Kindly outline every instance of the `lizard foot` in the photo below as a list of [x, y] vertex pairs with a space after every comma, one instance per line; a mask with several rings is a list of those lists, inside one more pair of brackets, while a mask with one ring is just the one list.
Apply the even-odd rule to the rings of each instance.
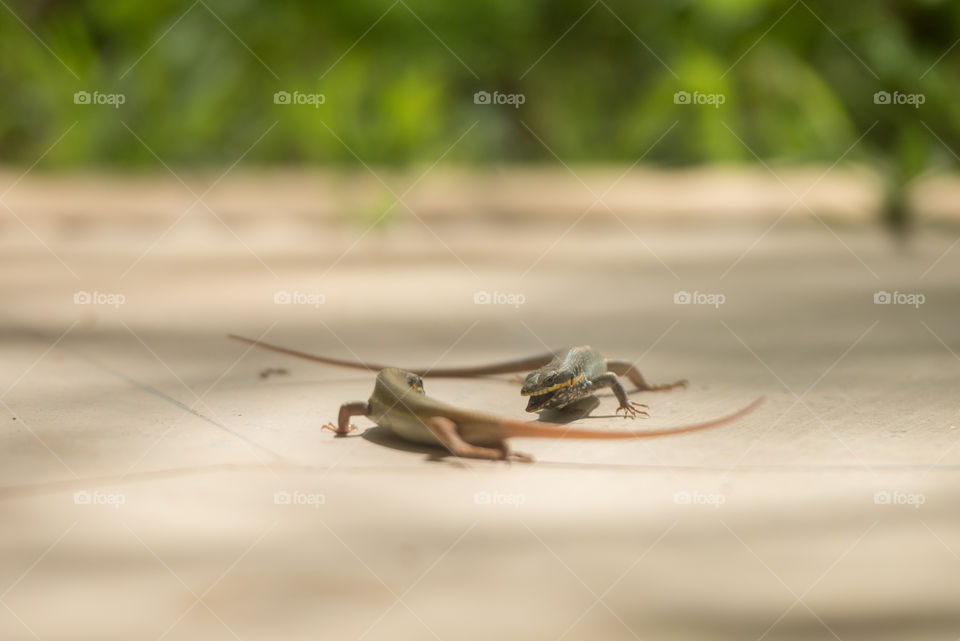
[[647, 405], [628, 400], [628, 403], [617, 408], [616, 413], [624, 410], [624, 418], [628, 418], [635, 419], [638, 415], [643, 418], [647, 418], [650, 416], [644, 409], [649, 409]]
[[515, 462], [526, 463], [530, 463], [534, 462], [534, 458], [530, 455], [523, 453], [513, 451], [507, 443], [503, 441], [498, 448], [500, 452], [502, 460], [508, 463]]
[[346, 431], [341, 431], [338, 427], [333, 425], [332, 423], [329, 423], [321, 426], [321, 430], [329, 430], [335, 433], [336, 436], [345, 436], [350, 433], [357, 430], [359, 428], [352, 424], [349, 425]]
[[510, 451], [506, 458], [508, 462], [516, 461], [522, 463], [534, 463], [534, 458], [530, 455], [523, 453]]

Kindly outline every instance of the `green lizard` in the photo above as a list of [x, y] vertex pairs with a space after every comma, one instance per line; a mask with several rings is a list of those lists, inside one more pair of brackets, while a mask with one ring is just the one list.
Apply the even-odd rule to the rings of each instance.
[[330, 424], [322, 426], [334, 431], [337, 436], [345, 436], [357, 428], [350, 424], [351, 417], [364, 415], [402, 439], [418, 443], [443, 446], [458, 457], [533, 462], [531, 456], [511, 451], [505, 439], [513, 437], [534, 438], [625, 439], [666, 436], [701, 430], [731, 422], [745, 415], [757, 407], [763, 399], [758, 399], [746, 407], [725, 417], [686, 426], [652, 431], [604, 431], [569, 428], [541, 422], [525, 422], [449, 405], [425, 395], [420, 375], [395, 368], [386, 368], [378, 373], [373, 393], [368, 401], [350, 402], [341, 405], [336, 426]]
[[[545, 409], [561, 409], [591, 395], [600, 388], [610, 387], [619, 402], [617, 412], [624, 411], [624, 417], [647, 416], [646, 405], [630, 401], [618, 376], [625, 376], [641, 391], [658, 391], [687, 386], [686, 379], [663, 385], [649, 385], [631, 361], [604, 358], [599, 352], [587, 346], [578, 346], [562, 352], [553, 352], [489, 365], [459, 368], [433, 368], [426, 370], [408, 370], [419, 376], [450, 377], [471, 377], [529, 371], [521, 390], [521, 395], [530, 397], [525, 411], [534, 412]], [[289, 355], [332, 365], [374, 371], [384, 370], [386, 366], [322, 357], [230, 334], [230, 338]]]

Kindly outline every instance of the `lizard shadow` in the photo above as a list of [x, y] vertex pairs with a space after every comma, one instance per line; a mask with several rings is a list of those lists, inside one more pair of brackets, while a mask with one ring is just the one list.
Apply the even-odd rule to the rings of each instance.
[[[424, 462], [431, 463], [445, 463], [461, 468], [466, 468], [470, 465], [459, 456], [453, 454], [444, 447], [413, 443], [403, 440], [393, 434], [386, 429], [375, 425], [363, 432], [359, 437], [377, 445], [405, 452], [425, 454]], [[498, 460], [491, 462], [499, 463], [503, 462]], [[476, 462], [472, 458], [470, 462]]]
[[438, 461], [450, 455], [449, 451], [442, 447], [410, 442], [400, 438], [385, 428], [378, 426], [374, 426], [361, 433], [360, 438], [377, 445], [400, 451], [423, 454], [427, 455], [427, 461]]
[[467, 466], [455, 455], [442, 446], [416, 443], [406, 441], [398, 437], [385, 428], [378, 426], [374, 426], [364, 431], [359, 437], [377, 445], [400, 451], [425, 455], [424, 461], [430, 463], [447, 462], [459, 467]]
[[539, 420], [544, 422], [560, 424], [568, 424], [576, 420], [587, 417], [601, 403], [596, 396], [592, 395], [579, 400], [561, 409], [549, 409], [543, 410], [538, 413]]

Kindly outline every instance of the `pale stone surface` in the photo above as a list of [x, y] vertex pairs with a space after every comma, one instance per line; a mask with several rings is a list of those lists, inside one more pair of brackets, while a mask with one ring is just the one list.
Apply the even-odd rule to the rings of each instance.
[[[182, 210], [167, 202], [156, 220], [134, 224], [121, 215], [24, 218], [37, 237], [7, 214], [0, 229], [0, 391], [3, 446], [0, 455], [0, 639], [522, 639], [541, 638], [840, 639], [957, 638], [960, 634], [960, 446], [960, 345], [957, 230], [924, 230], [903, 250], [874, 228], [821, 223], [805, 214], [772, 225], [781, 211], [740, 223], [618, 220], [601, 208], [577, 222], [491, 214], [429, 219], [429, 228], [401, 209], [389, 225], [365, 233], [365, 226], [296, 218], [229, 218], [230, 231], [202, 206], [173, 225]], [[619, 443], [516, 441], [516, 448], [537, 456], [533, 466], [454, 461], [386, 440], [374, 430], [343, 440], [319, 430], [343, 401], [367, 398], [374, 375], [325, 367], [255, 350], [223, 338], [229, 331], [320, 353], [415, 366], [470, 364], [581, 343], [639, 362], [649, 381], [691, 380], [686, 391], [634, 396], [651, 406], [650, 428], [715, 417], [764, 394], [768, 402], [751, 417], [715, 431], [667, 439]], [[454, 403], [527, 418], [513, 381], [427, 380], [427, 392]], [[597, 430], [624, 426], [607, 395], [585, 423]], [[720, 307], [673, 304], [680, 290], [725, 296]], [[926, 296], [921, 306], [873, 304], [879, 290]], [[521, 306], [473, 304], [478, 290], [525, 296]], [[122, 306], [73, 304], [78, 291], [123, 295]], [[305, 301], [321, 293], [325, 304], [273, 304], [277, 291]], [[261, 379], [258, 372], [272, 366], [289, 372]], [[307, 504], [276, 504], [277, 491]]]

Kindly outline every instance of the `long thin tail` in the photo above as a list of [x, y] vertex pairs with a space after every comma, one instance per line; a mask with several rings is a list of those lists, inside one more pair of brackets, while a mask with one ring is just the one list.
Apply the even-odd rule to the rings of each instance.
[[626, 439], [659, 437], [699, 431], [729, 423], [743, 417], [754, 410], [765, 400], [761, 397], [742, 409], [730, 415], [704, 422], [672, 428], [646, 431], [605, 431], [576, 428], [569, 428], [541, 422], [527, 422], [504, 419], [500, 426], [504, 431], [504, 438], [514, 437], [527, 438], [560, 438], [583, 439]]
[[269, 350], [317, 362], [344, 367], [374, 371], [379, 371], [386, 368], [387, 366], [363, 363], [358, 361], [349, 361], [329, 358], [315, 355], [275, 345], [236, 335], [229, 334], [228, 338], [236, 340], [260, 347]]
[[[401, 368], [419, 376], [444, 377], [470, 377], [530, 371], [548, 363], [554, 358], [554, 353], [548, 353], [505, 362], [481, 366], [457, 368], [417, 369]], [[392, 366], [336, 359], [314, 355], [300, 351], [282, 347], [243, 337], [237, 335], [229, 334], [229, 338], [288, 355], [330, 365], [372, 371], [379, 371]]]

